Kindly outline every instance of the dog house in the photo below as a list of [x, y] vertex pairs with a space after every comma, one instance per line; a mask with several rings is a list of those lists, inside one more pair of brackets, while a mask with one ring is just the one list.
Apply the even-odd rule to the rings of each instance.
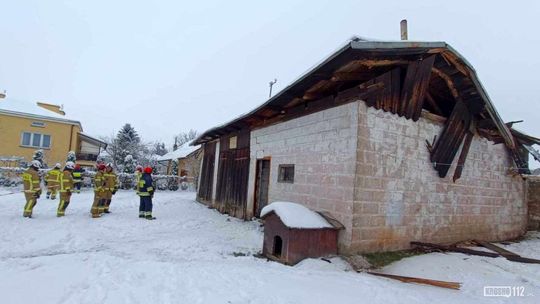
[[343, 227], [339, 222], [334, 219], [327, 213], [318, 213], [298, 204], [289, 202], [275, 202], [263, 208], [261, 212], [261, 217], [264, 221], [264, 232], [263, 255], [273, 260], [289, 265], [293, 265], [306, 258], [314, 258], [337, 254], [338, 233]]

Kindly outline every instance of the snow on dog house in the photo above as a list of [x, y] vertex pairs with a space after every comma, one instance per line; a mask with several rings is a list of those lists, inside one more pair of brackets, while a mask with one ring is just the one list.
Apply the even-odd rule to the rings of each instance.
[[263, 208], [261, 212], [261, 218], [264, 219], [264, 232], [263, 255], [288, 265], [293, 265], [306, 258], [322, 257], [337, 254], [337, 248], [338, 232], [343, 226], [338, 222], [332, 219], [327, 219], [322, 215], [296, 203], [286, 202], [275, 202]]
[[523, 175], [528, 174], [528, 153], [537, 154], [531, 146], [540, 140], [515, 130], [510, 123], [503, 122], [470, 63], [446, 42], [370, 41], [355, 37], [259, 107], [229, 122], [204, 132], [193, 144], [202, 144], [203, 160], [197, 200], [231, 215], [246, 219], [259, 216], [262, 209], [271, 201], [293, 201], [314, 210], [328, 212], [345, 226], [338, 239], [339, 251], [345, 253], [386, 251], [410, 248], [410, 241], [441, 242], [455, 242], [472, 238], [494, 241], [518, 237], [525, 232], [527, 224], [527, 208]]

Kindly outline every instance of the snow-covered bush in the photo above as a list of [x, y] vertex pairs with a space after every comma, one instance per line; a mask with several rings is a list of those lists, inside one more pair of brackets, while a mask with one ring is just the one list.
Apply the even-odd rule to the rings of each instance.
[[[157, 174], [152, 176], [158, 190], [162, 190], [177, 191], [178, 189], [192, 191], [195, 189], [192, 181], [188, 181], [185, 177], [181, 178], [175, 175], [161, 175]], [[0, 167], [0, 186], [13, 187], [20, 186], [22, 182], [21, 176], [28, 168], [16, 167]], [[117, 175], [122, 189], [129, 190], [135, 189], [135, 184], [136, 178], [135, 174], [127, 173], [121, 173]], [[93, 187], [94, 184], [93, 179], [96, 173], [95, 171], [86, 170], [82, 175], [82, 179], [83, 187]], [[42, 177], [51, 169], [40, 169], [38, 174]]]

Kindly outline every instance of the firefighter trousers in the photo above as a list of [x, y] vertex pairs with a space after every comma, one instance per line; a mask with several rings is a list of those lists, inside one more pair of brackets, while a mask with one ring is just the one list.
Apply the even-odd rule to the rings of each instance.
[[112, 191], [108, 190], [107, 189], [104, 193], [103, 200], [104, 200], [102, 205], [100, 209], [100, 213], [104, 213], [104, 212], [108, 213], [110, 204], [113, 196]]
[[23, 215], [25, 217], [31, 217], [32, 215], [33, 209], [35, 206], [37, 202], [37, 198], [35, 193], [25, 193], [26, 204], [25, 205]]
[[92, 217], [96, 218], [100, 216], [100, 207], [103, 203], [103, 192], [99, 191], [94, 191], [94, 200], [92, 205], [91, 210]]
[[65, 215], [65, 212], [70, 202], [71, 192], [66, 192], [60, 192], [60, 200], [59, 205], [57, 211], [57, 216], [60, 217]]
[[58, 186], [54, 185], [49, 185], [47, 188], [47, 194], [46, 192], [47, 197], [55, 201], [58, 190]]

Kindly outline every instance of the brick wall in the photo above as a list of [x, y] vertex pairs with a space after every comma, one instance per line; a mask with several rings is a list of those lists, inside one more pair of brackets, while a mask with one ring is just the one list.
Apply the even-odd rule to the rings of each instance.
[[[354, 188], [358, 116], [357, 111], [358, 107], [357, 102], [333, 108], [260, 129], [251, 132], [251, 153], [250, 176], [248, 194], [248, 212], [252, 212], [256, 158], [271, 157], [271, 163], [269, 193], [269, 202], [278, 201], [290, 201], [303, 204], [312, 209], [329, 211], [348, 228], [352, 226], [352, 208]], [[278, 164], [295, 164], [294, 183], [278, 183]], [[352, 233], [351, 229], [347, 229], [340, 234], [340, 244], [342, 252], [351, 243]]]
[[529, 176], [527, 179], [527, 189], [528, 211], [528, 228], [531, 230], [540, 230], [540, 176]]
[[439, 135], [443, 125], [423, 118], [416, 122], [385, 112], [366, 107], [363, 102], [358, 102], [358, 132], [356, 176], [353, 211], [351, 251], [360, 252], [387, 251], [408, 248], [410, 241], [451, 242], [475, 238], [493, 241], [517, 237], [525, 232], [527, 212], [524, 183], [520, 177], [511, 177], [505, 173], [513, 164], [502, 144], [496, 145], [475, 135], [468, 155], [462, 176], [455, 184], [451, 181], [458, 155], [446, 178], [439, 178], [429, 161], [429, 156], [425, 141]]

